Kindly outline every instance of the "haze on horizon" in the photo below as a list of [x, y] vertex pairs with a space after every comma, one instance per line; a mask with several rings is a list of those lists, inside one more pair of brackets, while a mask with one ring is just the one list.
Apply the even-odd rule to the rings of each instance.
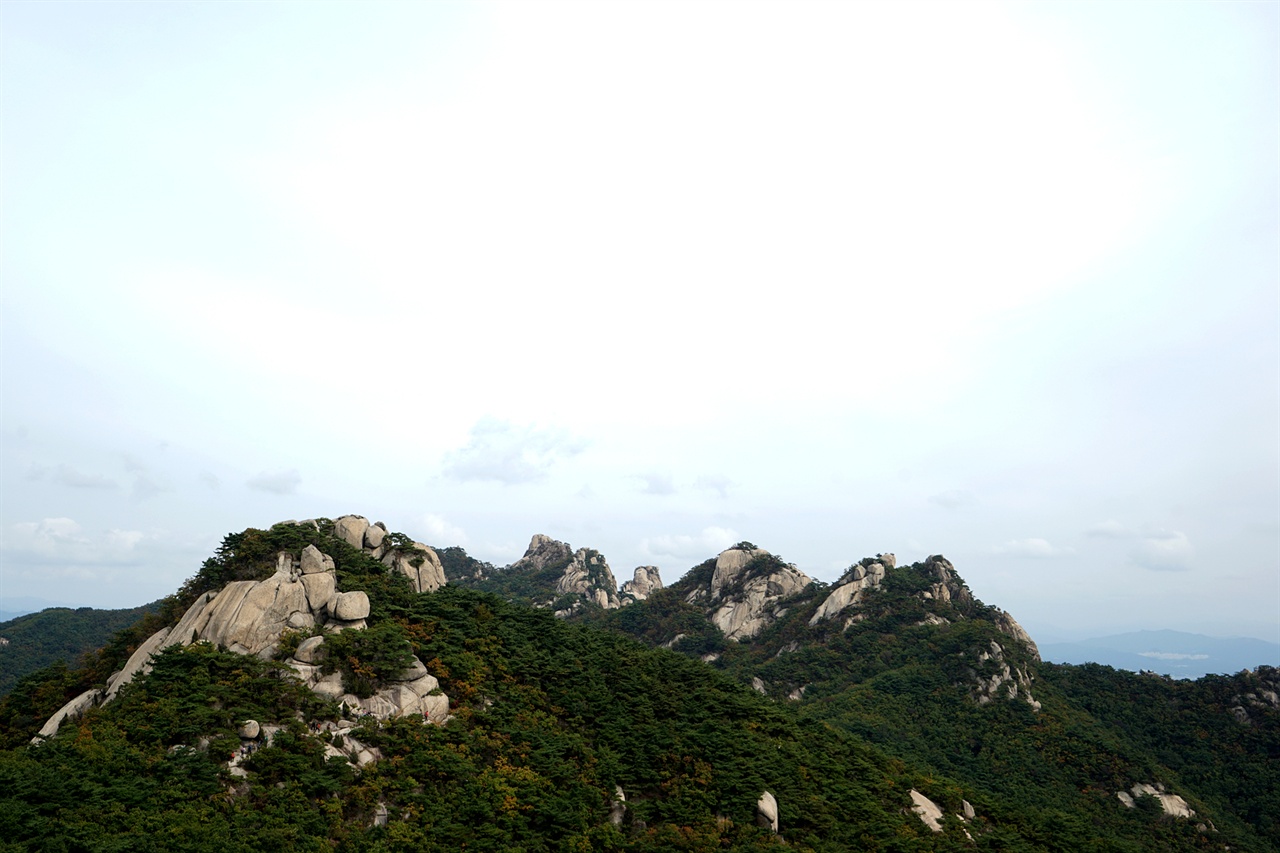
[[3, 187], [0, 280], [0, 602], [26, 596], [101, 607], [133, 606], [173, 592], [231, 531], [293, 518], [360, 513], [437, 546], [457, 545], [500, 566], [518, 558], [536, 531], [602, 551], [621, 580], [637, 565], [660, 565], [665, 581], [745, 538], [829, 582], [864, 555], [892, 550], [902, 562], [945, 553], [978, 597], [1012, 612], [1036, 638], [1164, 628], [1280, 641], [1280, 179], [1280, 7], [1275, 3], [1030, 4], [818, 3], [42, 3], [7, 0], [0, 8]]

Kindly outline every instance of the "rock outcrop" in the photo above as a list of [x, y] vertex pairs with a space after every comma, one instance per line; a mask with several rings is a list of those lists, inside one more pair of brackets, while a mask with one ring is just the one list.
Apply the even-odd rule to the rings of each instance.
[[322, 647], [304, 650], [301, 644], [294, 656], [286, 661], [314, 693], [340, 703], [347, 710], [356, 715], [368, 714], [380, 719], [404, 716], [422, 715], [429, 722], [442, 723], [449, 717], [449, 697], [440, 690], [438, 681], [418, 658], [413, 658], [409, 667], [368, 698], [362, 698], [346, 690], [340, 672], [323, 674]]
[[1124, 791], [1117, 792], [1117, 796], [1126, 807], [1132, 808], [1136, 807], [1136, 798], [1147, 796], [1155, 797], [1166, 815], [1174, 817], [1189, 818], [1195, 816], [1196, 812], [1190, 808], [1185, 799], [1175, 794], [1167, 793], [1163, 784], [1135, 783], [1128, 792]]
[[832, 618], [851, 606], [860, 602], [867, 591], [879, 585], [884, 579], [887, 569], [895, 566], [895, 558], [893, 554], [884, 554], [874, 558], [867, 558], [850, 567], [837, 583], [828, 596], [819, 607], [808, 623], [812, 626], [821, 621]]
[[1019, 623], [1009, 614], [1003, 611], [998, 611], [996, 623], [1000, 630], [1025, 646], [1037, 662], [1041, 660], [1037, 645], [1031, 637]]
[[[416, 592], [423, 593], [432, 592], [445, 585], [447, 581], [443, 567], [437, 553], [427, 545], [415, 541], [408, 550], [388, 550], [380, 556], [381, 562], [399, 571], [407, 577]], [[375, 552], [384, 550], [380, 544]]]
[[1020, 698], [1027, 702], [1037, 713], [1041, 708], [1041, 703], [1035, 699], [1031, 693], [1032, 676], [1022, 667], [1013, 667], [1006, 661], [1004, 648], [994, 640], [989, 642], [989, 649], [979, 652], [977, 656], [978, 667], [968, 670], [974, 682], [974, 697], [981, 706], [999, 698], [1015, 699]]
[[36, 743], [42, 739], [52, 737], [58, 730], [63, 721], [70, 717], [78, 716], [99, 703], [103, 694], [102, 690], [94, 688], [84, 692], [68, 702], [61, 708], [46, 722], [32, 742]]
[[540, 570], [550, 565], [565, 562], [571, 559], [573, 555], [573, 550], [567, 543], [561, 542], [543, 534], [535, 534], [532, 538], [525, 554], [507, 569], [511, 570], [529, 568]]
[[758, 801], [757, 806], [757, 822], [763, 828], [769, 828], [774, 834], [778, 833], [779, 825], [778, 803], [774, 795], [768, 791], [764, 791]]
[[731, 548], [718, 555], [709, 585], [692, 589], [686, 596], [686, 601], [706, 607], [709, 618], [729, 639], [740, 640], [753, 638], [785, 613], [779, 602], [803, 590], [813, 581], [793, 565], [785, 563], [762, 549]]
[[[96, 704], [109, 702], [138, 675], [150, 672], [150, 658], [165, 647], [205, 641], [234, 652], [269, 659], [276, 655], [281, 637], [287, 631], [329, 631], [364, 628], [372, 606], [365, 591], [337, 591], [335, 559], [309, 544], [296, 559], [288, 551], [277, 554], [275, 572], [266, 579], [234, 581], [218, 590], [200, 594], [174, 626], [160, 629], [135, 650], [121, 670], [110, 677], [104, 688], [86, 691], [55, 712], [35, 740], [54, 736], [62, 722]], [[382, 718], [422, 713], [437, 722], [447, 718], [449, 705], [436, 680], [418, 660], [401, 677], [365, 700], [345, 692], [337, 675], [323, 676], [318, 665], [323, 646], [323, 636], [312, 636], [300, 643], [289, 663], [304, 683], [322, 695], [328, 695], [357, 710]], [[405, 573], [419, 592], [431, 591], [444, 584], [443, 570], [435, 551], [416, 541], [410, 548], [385, 548], [386, 529], [381, 523], [371, 525], [361, 516], [345, 516], [334, 522], [334, 535]]]
[[925, 795], [914, 789], [909, 791], [912, 802], [911, 809], [930, 830], [936, 833], [943, 831], [942, 821], [944, 814], [940, 806]]
[[[1229, 710], [1238, 722], [1245, 725], [1253, 724], [1255, 715], [1260, 711], [1265, 712], [1280, 709], [1280, 671], [1271, 666], [1263, 665], [1241, 674], [1246, 685], [1251, 688], [1234, 696]], [[1255, 714], [1250, 714], [1251, 708]]]
[[[620, 590], [605, 557], [594, 549], [580, 548], [575, 551], [570, 545], [542, 534], [535, 534], [524, 555], [503, 571], [517, 573], [535, 573], [553, 570], [563, 566], [553, 588], [546, 589], [541, 598], [534, 596], [534, 606], [547, 607], [560, 603], [554, 614], [562, 619], [579, 611], [587, 603], [605, 609], [614, 609], [646, 598], [654, 591], [663, 587], [658, 568], [650, 566], [636, 568], [633, 580], [624, 584]], [[566, 596], [575, 596], [571, 603], [564, 604]]]
[[592, 549], [582, 548], [573, 554], [571, 561], [557, 582], [555, 589], [557, 596], [576, 594], [584, 600], [595, 604], [605, 609], [615, 609], [620, 606], [615, 578], [604, 557]]
[[620, 785], [615, 785], [615, 793], [610, 804], [610, 811], [609, 820], [612, 825], [616, 827], [621, 826], [625, 818], [626, 812], [626, 798], [625, 793]]
[[624, 606], [629, 603], [646, 599], [654, 592], [663, 588], [663, 584], [658, 567], [652, 566], [642, 566], [635, 568], [632, 580], [624, 583], [619, 591], [619, 598]]

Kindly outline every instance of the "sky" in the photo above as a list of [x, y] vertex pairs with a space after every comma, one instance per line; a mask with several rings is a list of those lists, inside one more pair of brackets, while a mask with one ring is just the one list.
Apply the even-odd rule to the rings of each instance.
[[537, 532], [604, 552], [620, 582], [638, 565], [658, 565], [667, 583], [734, 542], [749, 539], [828, 583], [863, 556], [892, 551], [902, 563], [944, 553], [980, 599], [1008, 610], [1042, 641], [1161, 628], [1280, 640], [1280, 3], [1055, 3], [69, 2], [2, 2], [0, 28], [0, 610], [41, 602], [127, 608], [173, 593], [228, 533], [284, 520], [358, 513], [428, 543], [507, 565]]

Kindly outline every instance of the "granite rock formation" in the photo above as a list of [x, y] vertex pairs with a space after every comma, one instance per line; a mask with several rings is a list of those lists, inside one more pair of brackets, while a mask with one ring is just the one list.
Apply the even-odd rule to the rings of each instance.
[[[440, 692], [438, 682], [417, 659], [398, 681], [392, 682], [364, 700], [344, 691], [339, 674], [323, 676], [319, 665], [325, 632], [364, 628], [370, 612], [370, 600], [364, 591], [337, 591], [335, 559], [309, 544], [296, 556], [285, 551], [276, 555], [275, 572], [265, 579], [234, 581], [217, 590], [199, 594], [175, 625], [158, 630], [135, 650], [122, 669], [111, 676], [103, 688], [94, 688], [74, 698], [50, 718], [35, 740], [53, 736], [66, 718], [82, 713], [91, 706], [112, 701], [123, 687], [150, 670], [150, 657], [168, 646], [208, 642], [232, 652], [268, 659], [275, 657], [285, 631], [321, 632], [303, 641], [288, 662], [303, 682], [317, 693], [340, 700], [353, 710], [383, 718], [423, 713], [432, 721], [442, 721], [448, 716], [448, 697]], [[429, 592], [444, 584], [443, 570], [435, 551], [415, 541], [409, 548], [385, 548], [386, 529], [379, 523], [371, 526], [364, 517], [348, 515], [334, 521], [335, 536], [404, 573], [418, 592]]]

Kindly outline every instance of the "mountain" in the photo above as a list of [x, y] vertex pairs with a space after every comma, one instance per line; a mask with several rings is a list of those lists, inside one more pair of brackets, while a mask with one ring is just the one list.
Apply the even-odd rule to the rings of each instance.
[[1260, 665], [1280, 666], [1280, 645], [1252, 638], [1215, 638], [1197, 634], [1167, 630], [1133, 632], [1067, 643], [1044, 644], [1040, 647], [1044, 658], [1055, 662], [1079, 664], [1096, 663], [1133, 671], [1151, 671], [1179, 678], [1197, 678], [1211, 673], [1228, 674]]
[[621, 588], [603, 554], [537, 535], [517, 563], [497, 568], [454, 548], [438, 550], [358, 516], [284, 523], [232, 534], [180, 590], [73, 670], [55, 668], [25, 677], [0, 704], [0, 849], [627, 850], [1273, 850], [1280, 845], [1280, 674], [1270, 667], [1190, 681], [1042, 661], [1035, 643], [1009, 614], [981, 602], [942, 556], [901, 567], [890, 553], [857, 560], [834, 585], [816, 582], [778, 556], [745, 541], [705, 561], [667, 587], [653, 567], [639, 567]]
[[113, 610], [100, 610], [86, 607], [74, 609], [52, 608], [0, 622], [0, 697], [8, 692], [22, 676], [61, 661], [68, 664], [74, 663], [79, 657], [104, 645], [112, 635], [138, 621], [142, 616], [159, 608], [159, 601], [134, 608]]

